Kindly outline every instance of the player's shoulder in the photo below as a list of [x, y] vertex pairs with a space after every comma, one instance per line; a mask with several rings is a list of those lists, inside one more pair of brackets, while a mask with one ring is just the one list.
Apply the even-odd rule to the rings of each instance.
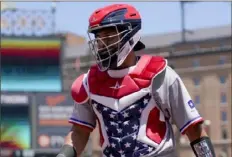
[[167, 61], [163, 56], [158, 56], [154, 55], [156, 56], [150, 55], [146, 55], [148, 54], [140, 56], [141, 59], [145, 62], [150, 62], [163, 63]]
[[87, 79], [88, 77], [88, 73], [83, 73], [85, 74], [82, 74], [78, 77], [76, 78], [72, 84], [71, 89], [71, 94], [73, 99], [78, 103], [85, 103], [88, 99], [88, 83]]
[[169, 66], [167, 66], [165, 72], [165, 78], [168, 84], [171, 85], [178, 79], [181, 79], [177, 72], [171, 67]]
[[[145, 55], [140, 57], [144, 60], [144, 61], [143, 65], [146, 61], [147, 65], [147, 68], [146, 66], [147, 71], [152, 72], [153, 74], [153, 82], [162, 82], [166, 84], [167, 85], [171, 85], [177, 78], [180, 79], [179, 75], [177, 73], [172, 67], [168, 65], [168, 60], [161, 56], [157, 56]], [[160, 81], [157, 81], [158, 80]]]
[[150, 64], [149, 64], [150, 66], [148, 67], [158, 74], [164, 71], [166, 68], [168, 64], [168, 62], [164, 57], [160, 56], [151, 56]]
[[135, 69], [133, 73], [134, 74], [136, 74], [146, 79], [151, 79], [155, 77], [163, 71], [164, 71], [167, 65], [167, 60], [161, 56], [141, 55], [139, 60], [138, 64], [137, 64]]
[[167, 60], [164, 57], [160, 56], [142, 55], [140, 59], [141, 59], [141, 65], [145, 65], [145, 69], [146, 67], [148, 71], [149, 68], [151, 71], [155, 71], [157, 72], [161, 71], [166, 68], [167, 64]]

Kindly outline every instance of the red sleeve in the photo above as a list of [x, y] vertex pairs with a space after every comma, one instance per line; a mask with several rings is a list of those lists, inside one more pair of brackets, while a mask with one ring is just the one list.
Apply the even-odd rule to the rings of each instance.
[[88, 99], [88, 94], [84, 85], [84, 78], [85, 74], [83, 74], [77, 78], [73, 83], [71, 87], [71, 95], [74, 100], [78, 103], [80, 104], [85, 103]]

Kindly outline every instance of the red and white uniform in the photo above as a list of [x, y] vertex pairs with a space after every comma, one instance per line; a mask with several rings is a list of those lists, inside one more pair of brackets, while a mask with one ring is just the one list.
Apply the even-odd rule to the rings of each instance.
[[85, 74], [76, 79], [72, 86], [72, 96], [76, 103], [71, 117], [69, 122], [86, 127], [93, 130], [98, 122], [100, 127], [101, 141], [104, 157], [173, 157], [175, 153], [175, 139], [170, 121], [174, 121], [180, 132], [184, 134], [185, 131], [190, 125], [204, 121], [195, 108], [194, 104], [180, 77], [167, 65], [167, 61], [161, 57], [154, 57], [146, 55], [141, 57], [135, 66], [120, 70], [109, 70], [106, 72], [100, 72], [96, 66], [91, 67], [89, 71]]

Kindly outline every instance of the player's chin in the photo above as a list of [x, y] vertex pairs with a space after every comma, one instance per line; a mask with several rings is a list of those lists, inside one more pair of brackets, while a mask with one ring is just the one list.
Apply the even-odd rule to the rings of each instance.
[[100, 65], [105, 69], [109, 69], [114, 70], [118, 68], [117, 65], [117, 55], [113, 55], [108, 57], [106, 58], [108, 59], [102, 59], [104, 60], [100, 61]]
[[101, 69], [108, 70], [116, 70], [118, 68], [117, 65], [117, 61], [113, 61], [109, 59], [103, 61], [99, 64], [101, 68]]

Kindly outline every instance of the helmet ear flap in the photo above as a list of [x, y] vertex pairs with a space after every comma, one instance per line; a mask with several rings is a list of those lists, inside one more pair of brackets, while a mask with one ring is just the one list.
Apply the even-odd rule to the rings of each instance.
[[[132, 6], [124, 4], [113, 4], [115, 5], [110, 5], [100, 9], [96, 10], [91, 16], [89, 20], [89, 27], [88, 32], [90, 39], [93, 34], [93, 40], [90, 40], [90, 42], [101, 40], [103, 40], [105, 44], [101, 45], [98, 41], [97, 44], [96, 49], [94, 49], [94, 55], [101, 53], [105, 51], [102, 47], [107, 47], [107, 52], [110, 56], [107, 58], [103, 56], [102, 58], [98, 59], [97, 63], [103, 67], [100, 69], [106, 70], [112, 67], [109, 66], [117, 65], [116, 67], [120, 66], [124, 61], [127, 56], [132, 50], [137, 51], [141, 50], [145, 48], [145, 46], [140, 40], [139, 30], [142, 28], [141, 23], [142, 23], [140, 15], [138, 11]], [[107, 66], [102, 64], [107, 61]], [[112, 26], [115, 30], [109, 30]], [[119, 38], [117, 42], [115, 37]], [[111, 32], [109, 33], [103, 33], [106, 32]], [[97, 31], [104, 31], [100, 32]], [[117, 46], [117, 51], [116, 49]]]
[[[130, 30], [126, 37], [124, 37], [124, 39], [122, 41], [122, 45], [124, 45], [128, 40], [132, 46], [134, 44], [130, 42], [133, 42], [129, 40], [141, 29], [141, 25], [140, 24], [134, 25], [136, 24], [132, 25], [130, 22], [130, 25], [126, 25], [118, 27], [119, 31], [121, 29], [123, 32], [127, 27], [127, 29], [131, 29]], [[133, 51], [138, 51], [144, 49], [145, 49], [145, 45], [140, 41], [137, 42], [136, 40], [137, 43], [135, 45], [133, 49]]]
[[140, 41], [139, 40], [135, 46], [134, 45], [133, 51], [139, 51], [146, 48], [145, 44], [144, 44]]

